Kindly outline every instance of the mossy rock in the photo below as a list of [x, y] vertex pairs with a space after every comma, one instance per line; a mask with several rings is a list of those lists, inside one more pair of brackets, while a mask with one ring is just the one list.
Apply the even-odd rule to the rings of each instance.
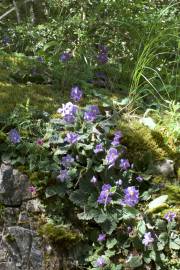
[[82, 235], [78, 232], [74, 231], [67, 227], [62, 225], [57, 225], [49, 223], [45, 224], [39, 229], [40, 236], [41, 235], [48, 240], [54, 243], [62, 243], [65, 248], [69, 247], [69, 246], [77, 244], [81, 239], [82, 241]]
[[168, 200], [169, 198], [170, 203], [172, 203], [178, 206], [179, 205], [180, 207], [180, 186], [178, 185], [171, 184], [167, 184], [163, 192], [168, 195]]
[[161, 134], [157, 132], [151, 130], [147, 127], [140, 123], [136, 120], [131, 120], [133, 121], [119, 121], [117, 125], [120, 130], [121, 130], [123, 134], [122, 143], [123, 144], [127, 147], [127, 154], [130, 161], [134, 163], [138, 168], [138, 169], [145, 170], [152, 164], [157, 161], [167, 159], [165, 158], [172, 157], [174, 153], [174, 152], [163, 143], [163, 138]]

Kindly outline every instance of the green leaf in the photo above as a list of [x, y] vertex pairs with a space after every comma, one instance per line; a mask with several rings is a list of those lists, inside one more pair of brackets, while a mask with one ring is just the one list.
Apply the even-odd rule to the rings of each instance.
[[137, 218], [135, 217], [140, 213], [137, 209], [127, 206], [126, 205], [123, 209], [123, 214], [122, 218], [125, 220]]
[[156, 210], [157, 209], [165, 206], [166, 205], [165, 202], [167, 201], [168, 197], [168, 195], [163, 195], [155, 199], [148, 204], [148, 209], [149, 207], [148, 211], [152, 211], [151, 212]]
[[115, 230], [117, 226], [116, 222], [113, 221], [109, 219], [105, 219], [107, 220], [101, 225], [103, 230], [104, 231], [108, 234], [110, 235]]
[[47, 43], [46, 43], [43, 48], [43, 50], [44, 52], [50, 48], [54, 47], [58, 45], [58, 42], [56, 41], [51, 41]]
[[88, 194], [83, 192], [80, 190], [75, 190], [77, 191], [72, 192], [69, 198], [70, 198], [70, 199], [74, 204], [82, 207], [86, 205], [88, 197]]
[[115, 186], [111, 188], [110, 191], [111, 193], [115, 193], [117, 188], [116, 186]]
[[102, 164], [98, 166], [95, 166], [94, 169], [96, 172], [102, 172], [104, 170], [104, 166]]
[[142, 257], [140, 256], [131, 256], [128, 260], [127, 265], [128, 267], [132, 267], [133, 269], [138, 267], [142, 265], [143, 263], [142, 261]]
[[145, 220], [140, 220], [137, 225], [137, 227], [138, 233], [140, 237], [144, 235], [146, 231], [146, 225], [144, 221]]
[[107, 215], [104, 213], [100, 213], [96, 212], [96, 214], [94, 216], [94, 220], [98, 223], [102, 223], [107, 219]]
[[117, 241], [114, 237], [113, 239], [108, 239], [106, 245], [106, 246], [108, 249], [112, 249], [117, 243]]
[[57, 195], [61, 197], [63, 197], [65, 194], [66, 190], [66, 186], [62, 184], [60, 185], [56, 185], [48, 187], [47, 187], [45, 192], [46, 198], [47, 198]]
[[176, 250], [180, 250], [180, 237], [178, 237], [174, 239], [171, 239], [169, 245], [170, 249]]

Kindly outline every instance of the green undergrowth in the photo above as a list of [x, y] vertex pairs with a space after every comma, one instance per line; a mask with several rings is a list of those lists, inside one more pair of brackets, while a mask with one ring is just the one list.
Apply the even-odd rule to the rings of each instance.
[[69, 228], [67, 228], [67, 226], [60, 225], [56, 225], [51, 223], [47, 223], [43, 225], [40, 227], [39, 232], [42, 236], [51, 241], [54, 243], [59, 243], [59, 242], [63, 243], [63, 247], [65, 247], [65, 245], [74, 245], [82, 239], [82, 235], [76, 231], [74, 231]]

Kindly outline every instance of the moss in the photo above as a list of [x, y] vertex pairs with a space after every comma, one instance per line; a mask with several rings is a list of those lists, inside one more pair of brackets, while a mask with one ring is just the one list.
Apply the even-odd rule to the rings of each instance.
[[30, 99], [30, 105], [34, 106], [40, 110], [50, 111], [50, 112], [54, 110], [58, 107], [60, 102], [62, 102], [62, 100], [58, 92], [52, 91], [50, 87], [49, 86], [33, 84], [29, 85], [20, 84], [16, 84], [6, 83], [0, 82], [0, 114], [7, 113], [11, 112], [15, 107], [18, 104], [26, 103], [27, 99]]
[[127, 145], [127, 154], [130, 161], [134, 163], [140, 170], [146, 170], [149, 165], [158, 160], [162, 160], [168, 157], [172, 156], [173, 151], [163, 144], [163, 139], [160, 133], [156, 132], [156, 137], [154, 131], [152, 131], [147, 127], [141, 124], [136, 120], [131, 120], [133, 121], [119, 121], [117, 125], [119, 129], [121, 129], [123, 133], [123, 137], [122, 142], [126, 147]]
[[6, 237], [5, 237], [7, 242], [11, 243], [15, 241], [15, 239], [11, 234], [7, 234]]
[[81, 234], [66, 227], [62, 225], [56, 225], [49, 223], [48, 223], [44, 225], [39, 229], [40, 236], [41, 235], [45, 238], [53, 242], [54, 243], [62, 243], [64, 247], [68, 247], [70, 245], [75, 244], [81, 240], [82, 240], [82, 236]]
[[167, 184], [164, 191], [164, 194], [167, 194], [168, 196], [169, 201], [172, 203], [176, 204], [177, 206], [180, 205], [180, 187], [176, 185], [171, 184]]
[[3, 131], [0, 130], [0, 142], [4, 142], [5, 141], [7, 136], [6, 135]]
[[5, 210], [4, 204], [3, 206], [0, 202], [0, 224], [2, 222], [3, 224], [3, 218]]

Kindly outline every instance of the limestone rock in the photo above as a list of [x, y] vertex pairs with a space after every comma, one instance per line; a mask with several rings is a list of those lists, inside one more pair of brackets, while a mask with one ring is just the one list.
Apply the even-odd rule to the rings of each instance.
[[41, 243], [41, 242], [39, 238], [34, 231], [17, 226], [15, 226], [7, 228], [7, 233], [3, 238], [3, 243], [5, 244], [6, 248], [12, 259], [16, 268], [20, 267], [20, 269], [31, 269], [42, 270], [43, 258], [41, 248], [42, 247], [38, 244]]
[[0, 202], [5, 205], [8, 206], [17, 206], [21, 205], [22, 201], [26, 196], [27, 198], [27, 191], [29, 184], [28, 177], [17, 170], [13, 169], [11, 165], [7, 164], [2, 164], [0, 168]]

